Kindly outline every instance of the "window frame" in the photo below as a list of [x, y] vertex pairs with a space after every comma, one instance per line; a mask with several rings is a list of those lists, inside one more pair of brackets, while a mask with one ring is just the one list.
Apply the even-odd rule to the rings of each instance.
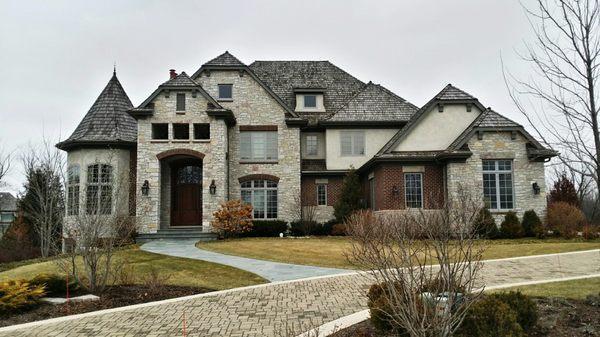
[[[278, 189], [279, 185], [277, 181], [265, 179], [255, 179], [246, 181], [240, 183], [240, 200], [245, 203], [252, 205], [253, 209], [252, 214], [252, 219], [271, 220], [276, 220], [278, 217], [278, 212], [279, 200]], [[262, 209], [255, 207], [255, 199], [258, 191], [262, 192]], [[272, 195], [273, 190], [275, 193], [275, 204], [274, 210], [271, 206], [273, 205], [269, 203], [269, 191]], [[244, 192], [249, 193], [250, 202], [245, 201]], [[257, 211], [262, 212], [262, 216], [257, 216]], [[263, 186], [256, 186], [261, 185]]]
[[[151, 139], [154, 140], [168, 140], [169, 138], [169, 123], [151, 123]], [[165, 131], [163, 130], [157, 130], [160, 128], [164, 128], [162, 127], [166, 127], [166, 137], [162, 138], [163, 137], [159, 138], [157, 136], [158, 131]]]
[[[328, 204], [328, 184], [316, 184], [316, 198], [317, 206], [327, 206]], [[323, 190], [323, 200], [321, 200], [320, 189], [321, 187]], [[320, 202], [323, 201], [323, 203]]]
[[[218, 100], [227, 101], [232, 101], [233, 99], [233, 84], [227, 83], [222, 83], [217, 85], [218, 89], [217, 92]], [[230, 97], [222, 97], [221, 94], [221, 88], [224, 87], [229, 87], [230, 89]]]
[[[177, 93], [176, 96], [176, 112], [181, 113], [186, 111], [186, 94], [184, 93]], [[184, 98], [181, 100], [179, 99]]]
[[[500, 158], [498, 159], [486, 159], [482, 160], [482, 189], [484, 202], [487, 208], [491, 211], [497, 211], [501, 212], [510, 211], [515, 209], [516, 200], [514, 184], [514, 159], [504, 159]], [[505, 208], [502, 207], [502, 196], [503, 196], [500, 185], [500, 176], [508, 174], [510, 178], [510, 206], [513, 207]], [[492, 201], [487, 202], [486, 183], [486, 175], [490, 175], [494, 177], [494, 192], [496, 207], [492, 207]], [[510, 163], [510, 170], [502, 169], [500, 167], [500, 162]], [[494, 170], [486, 169], [485, 162], [494, 162]]]
[[[240, 131], [240, 141], [239, 152], [240, 162], [245, 163], [274, 163], [278, 162], [278, 157], [279, 153], [278, 148], [278, 131]], [[264, 136], [264, 144], [264, 148], [260, 149], [256, 146], [259, 144], [257, 138], [259, 134]], [[243, 140], [247, 134], [251, 138]], [[263, 156], [257, 156], [261, 151]], [[250, 152], [247, 154], [243, 153], [246, 151]], [[272, 143], [276, 146], [273, 149]], [[271, 148], [268, 147], [271, 142]], [[269, 139], [269, 137], [273, 138], [275, 139]]]
[[[211, 139], [210, 128], [211, 130], [210, 123], [193, 123], [193, 140], [200, 140], [200, 141], [205, 140], [209, 140]], [[197, 128], [201, 128], [199, 127], [206, 128], [205, 130], [198, 130], [199, 131], [207, 131], [207, 136], [209, 137], [203, 138], [197, 138], [197, 132]]]
[[[181, 141], [190, 140], [190, 127], [189, 123], [173, 123], [172, 125], [173, 131], [173, 135], [172, 136], [173, 140], [177, 140]], [[187, 127], [187, 138], [178, 138], [177, 135], [177, 128], [179, 128], [180, 127], [182, 128]]]
[[[69, 165], [67, 172], [67, 216], [74, 216], [79, 215], [80, 209], [80, 194], [81, 174], [81, 170], [79, 164]], [[76, 170], [76, 180], [74, 176], [73, 170]]]
[[[344, 130], [340, 132], [340, 157], [361, 157], [366, 155], [366, 139], [364, 130]], [[350, 137], [350, 153], [344, 153], [344, 136]], [[362, 151], [358, 151], [359, 147], [357, 149], [357, 143], [356, 139], [357, 135], [361, 135], [362, 141], [361, 143]]]
[[[319, 138], [317, 135], [313, 134], [309, 134], [305, 135], [305, 151], [306, 151], [305, 155], [314, 157], [319, 155]], [[314, 138], [314, 153], [310, 152], [311, 146], [311, 141], [309, 141], [309, 138], [312, 139]]]
[[[424, 207], [423, 184], [424, 180], [423, 179], [423, 172], [404, 172], [404, 191], [405, 207], [410, 208], [423, 209]], [[419, 200], [412, 200], [412, 197], [410, 202], [418, 202], [420, 206], [409, 205], [409, 188], [408, 183], [409, 181], [408, 176], [419, 176], [419, 193], [418, 191]]]
[[[114, 173], [113, 166], [109, 164], [95, 163], [87, 166], [86, 177], [86, 214], [91, 215], [111, 215], [113, 212], [113, 194], [114, 192], [113, 187]], [[93, 187], [96, 191], [92, 196], [92, 198], [97, 200], [90, 200], [90, 191]], [[90, 170], [97, 166], [95, 178], [92, 170], [92, 175], [90, 178]], [[106, 199], [102, 198], [105, 194], [109, 197]], [[109, 208], [106, 208], [107, 204], [107, 200]], [[89, 207], [91, 205], [95, 206], [93, 208]]]
[[[308, 109], [317, 109], [318, 107], [318, 105], [317, 94], [304, 94], [303, 97], [303, 108]], [[307, 97], [313, 97], [314, 99], [314, 105], [306, 105], [307, 99]]]

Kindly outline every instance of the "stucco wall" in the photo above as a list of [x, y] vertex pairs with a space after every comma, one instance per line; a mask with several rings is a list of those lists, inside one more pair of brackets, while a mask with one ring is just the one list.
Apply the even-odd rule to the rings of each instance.
[[[241, 74], [237, 71], [211, 71], [209, 76], [202, 74], [196, 79], [213, 97], [217, 97], [218, 85], [224, 83], [233, 84], [233, 100], [218, 102], [224, 107], [232, 110], [237, 120], [237, 125], [229, 129], [228, 136], [230, 147], [229, 159], [230, 167], [229, 178], [231, 182], [229, 193], [230, 199], [239, 199], [241, 195], [238, 178], [251, 174], [267, 174], [279, 177], [278, 194], [278, 219], [289, 221], [296, 219], [297, 201], [300, 195], [300, 134], [298, 128], [288, 128], [285, 122], [285, 111], [249, 74]], [[274, 163], [240, 163], [239, 144], [240, 140], [239, 131], [239, 125], [276, 125], [278, 132], [278, 161]]]
[[481, 112], [477, 107], [472, 106], [470, 112], [468, 112], [465, 104], [444, 105], [443, 112], [438, 112], [438, 108], [436, 105], [428, 111], [405, 138], [399, 143], [395, 150], [398, 151], [421, 151], [444, 150], [466, 129]]
[[[522, 218], [523, 212], [533, 208], [540, 217], [544, 217], [546, 210], [546, 194], [547, 190], [545, 180], [544, 163], [528, 161], [526, 147], [527, 140], [519, 134], [512, 140], [510, 132], [484, 132], [481, 141], [475, 135], [467, 142], [473, 154], [465, 163], [450, 163], [447, 167], [447, 175], [449, 198], [456, 198], [461, 185], [476, 196], [483, 197], [483, 182], [482, 159], [513, 159], [513, 164], [514, 211]], [[541, 189], [541, 194], [535, 195], [532, 188], [532, 182], [537, 182]], [[495, 216], [498, 225], [503, 218], [504, 213], [491, 211]]]
[[327, 169], [331, 170], [340, 169], [347, 169], [351, 166], [358, 168], [371, 158], [397, 133], [398, 129], [361, 129], [365, 131], [365, 154], [361, 156], [341, 156], [341, 141], [340, 136], [342, 131], [357, 130], [359, 129], [326, 129], [326, 151], [327, 157], [326, 159]]
[[[161, 173], [161, 164], [157, 157], [159, 153], [174, 149], [187, 149], [199, 152], [205, 155], [202, 161], [203, 171], [202, 185], [203, 215], [203, 225], [207, 231], [214, 212], [220, 203], [226, 200], [227, 182], [226, 170], [227, 128], [225, 121], [206, 116], [207, 99], [198, 93], [197, 97], [193, 98], [190, 91], [183, 91], [186, 95], [186, 110], [183, 115], [175, 112], [177, 91], [171, 90], [168, 98], [164, 92], [154, 99], [154, 116], [138, 120], [137, 203], [137, 215], [139, 219], [139, 226], [138, 230], [142, 233], [152, 233], [158, 229], [162, 219], [162, 228], [166, 227], [169, 220], [170, 205], [167, 191], [163, 191], [163, 196], [167, 196], [163, 201], [161, 197], [161, 180], [169, 175], [165, 172]], [[152, 123], [210, 123], [210, 140], [152, 140]], [[146, 179], [149, 183], [150, 189], [148, 196], [142, 196], [140, 188]], [[215, 196], [209, 193], [209, 187], [213, 178], [217, 187]], [[193, 129], [190, 124], [190, 136], [193, 137]], [[170, 138], [172, 138], [172, 125], [169, 129]]]

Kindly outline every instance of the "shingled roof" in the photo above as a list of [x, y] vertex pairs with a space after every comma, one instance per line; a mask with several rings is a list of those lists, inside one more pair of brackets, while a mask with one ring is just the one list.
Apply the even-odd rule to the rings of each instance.
[[475, 97], [455, 87], [451, 84], [447, 84], [433, 99], [442, 100], [461, 100], [459, 101], [468, 100], [478, 100]]
[[17, 200], [11, 193], [5, 192], [0, 192], [0, 211], [16, 211], [17, 209]]
[[384, 122], [406, 122], [418, 109], [415, 105], [398, 96], [380, 85], [369, 82], [353, 97], [342, 106], [336, 113], [324, 120], [324, 124], [331, 123], [340, 123], [363, 122], [375, 123]]
[[345, 103], [363, 88], [365, 84], [328, 61], [254, 61], [249, 67], [263, 83], [265, 83], [275, 94], [279, 96], [292, 112], [295, 108], [295, 90], [300, 89], [312, 89], [323, 91], [325, 108], [329, 113], [337, 110]]
[[119, 81], [114, 71], [113, 75], [106, 86], [70, 137], [66, 140], [57, 144], [57, 147], [63, 150], [68, 150], [75, 147], [88, 146], [135, 146], [137, 139], [137, 124], [135, 119], [126, 112], [133, 107], [133, 106], [125, 91]]
[[207, 62], [202, 65], [206, 66], [246, 66], [241, 61], [227, 51], [226, 52]]
[[162, 84], [160, 85], [165, 86], [172, 86], [170, 87], [176, 86], [174, 87], [181, 86], [188, 87], [195, 86], [199, 86], [197, 85], [199, 84], [194, 81], [187, 75], [185, 71], [184, 71], [174, 77], [175, 78], [170, 79]]

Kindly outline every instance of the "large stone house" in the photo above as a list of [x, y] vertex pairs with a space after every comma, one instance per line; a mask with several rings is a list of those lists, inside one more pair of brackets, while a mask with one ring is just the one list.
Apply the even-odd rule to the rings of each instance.
[[420, 109], [377, 83], [364, 83], [328, 61], [256, 61], [248, 65], [227, 52], [203, 64], [192, 76], [170, 70], [169, 78], [135, 108], [115, 74], [71, 136], [56, 146], [68, 152], [69, 174], [67, 218], [82, 212], [118, 213], [136, 215], [139, 232], [147, 238], [176, 229], [189, 228], [209, 230], [213, 213], [224, 200], [239, 199], [252, 204], [255, 219], [277, 219], [291, 221], [297, 218], [300, 203], [315, 209], [319, 222], [333, 218], [333, 206], [339, 198], [344, 175], [354, 166], [362, 179], [365, 205], [375, 211], [405, 210], [411, 208], [436, 209], [458, 192], [459, 186], [467, 186], [483, 197], [492, 212], [499, 215], [511, 210], [520, 214], [529, 209], [545, 213], [544, 162], [557, 154], [539, 143], [520, 125], [484, 106], [473, 96], [449, 84]]

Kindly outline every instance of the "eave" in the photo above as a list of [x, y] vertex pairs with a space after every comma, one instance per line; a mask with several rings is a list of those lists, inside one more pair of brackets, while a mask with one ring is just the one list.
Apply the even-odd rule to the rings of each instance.
[[102, 148], [113, 149], [117, 148], [128, 149], [132, 149], [137, 147], [137, 142], [133, 142], [120, 140], [108, 141], [93, 141], [71, 140], [65, 140], [67, 141], [60, 142], [55, 145], [58, 149], [65, 151], [73, 150], [79, 148]]
[[236, 125], [237, 121], [232, 111], [227, 109], [207, 109], [206, 112], [208, 116], [213, 117], [217, 119], [224, 119], [227, 125], [230, 126]]

